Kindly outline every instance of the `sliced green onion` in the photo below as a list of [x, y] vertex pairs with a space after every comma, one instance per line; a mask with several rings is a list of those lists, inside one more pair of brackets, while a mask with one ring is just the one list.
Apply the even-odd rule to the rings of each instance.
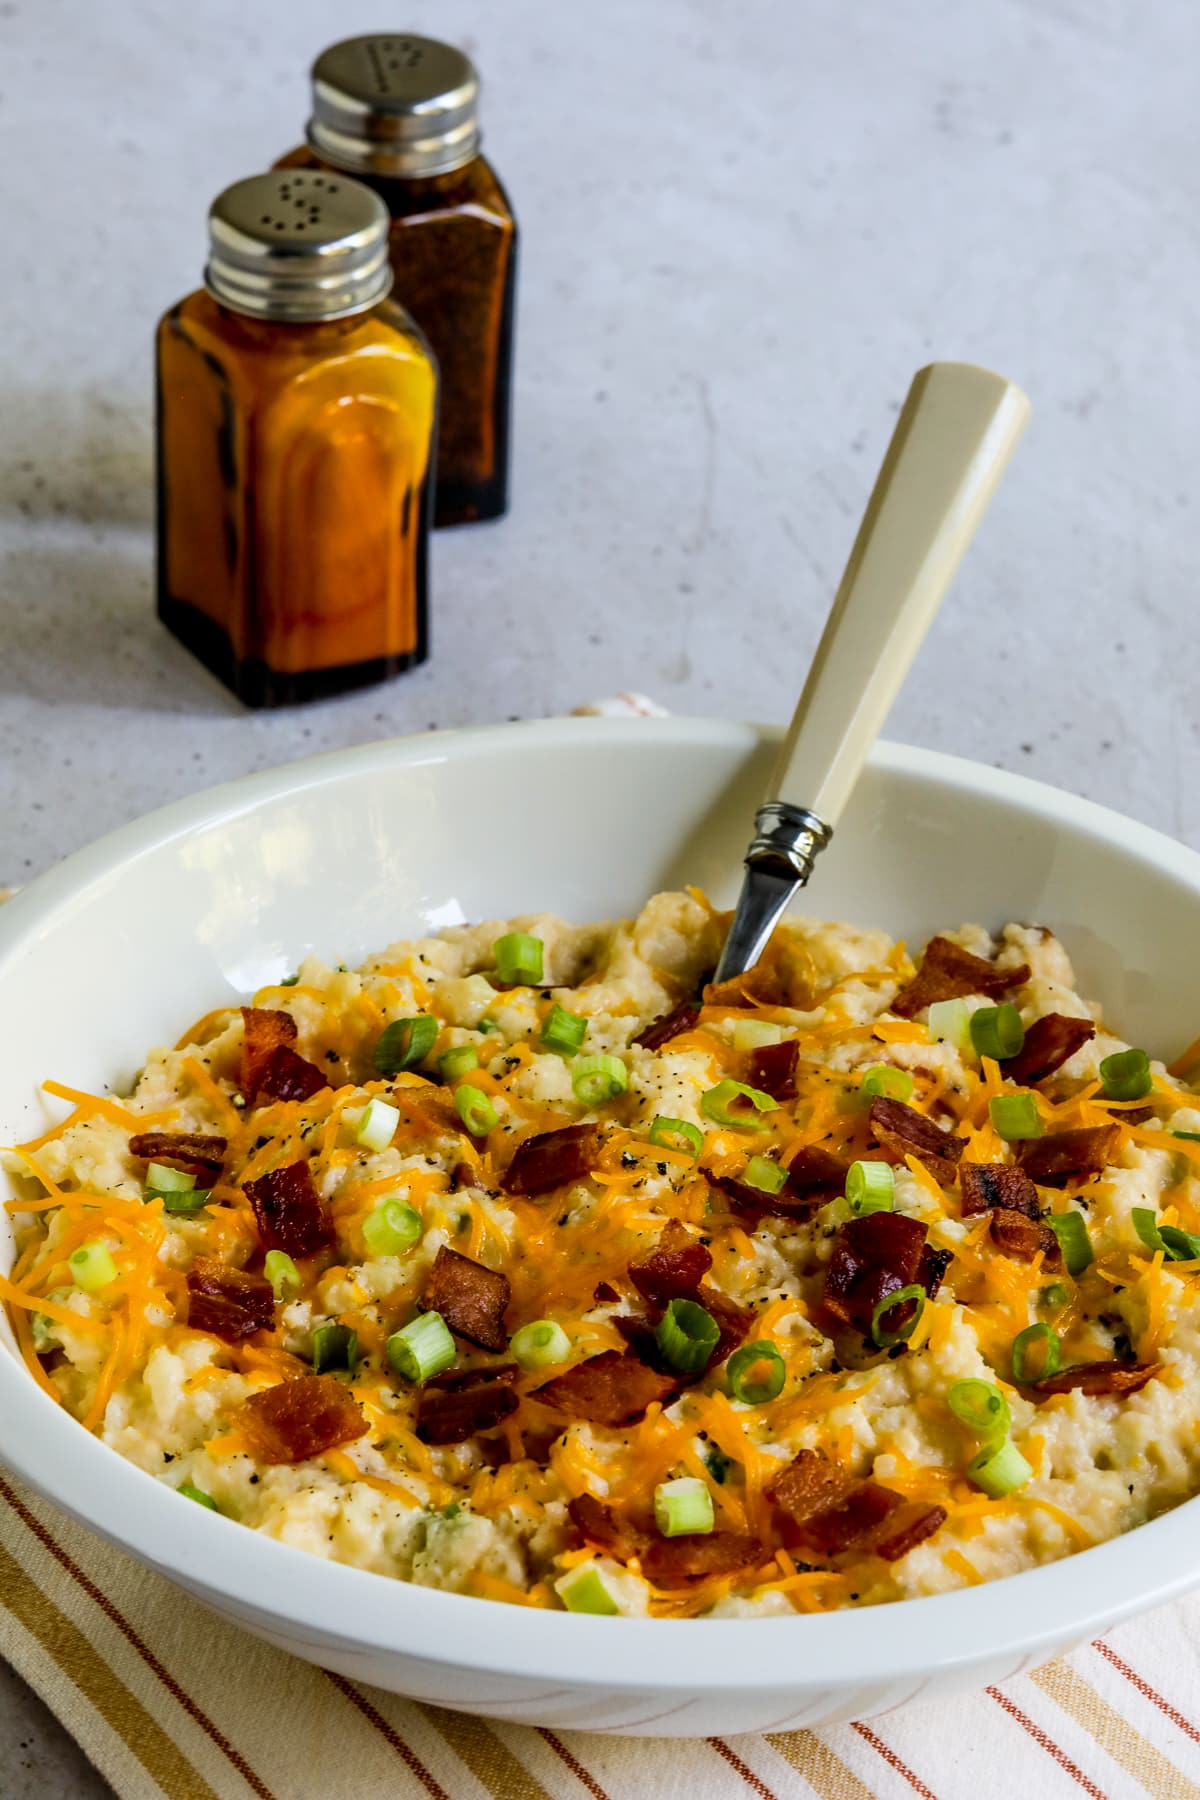
[[410, 1381], [420, 1383], [450, 1367], [456, 1356], [454, 1341], [440, 1313], [431, 1311], [416, 1316], [402, 1329], [392, 1334], [387, 1340], [386, 1353], [389, 1364], [396, 1373]]
[[184, 1482], [177, 1488], [176, 1492], [187, 1499], [216, 1512], [220, 1510], [215, 1501], [208, 1493], [189, 1482]]
[[1011, 1413], [1007, 1400], [994, 1384], [978, 1379], [966, 1379], [954, 1383], [947, 1392], [947, 1403], [954, 1416], [979, 1438], [987, 1442], [1007, 1437], [1011, 1424]]
[[1075, 1209], [1061, 1214], [1048, 1214], [1045, 1221], [1057, 1238], [1068, 1273], [1074, 1277], [1082, 1273], [1094, 1260], [1093, 1250], [1083, 1214]]
[[694, 1157], [699, 1158], [704, 1146], [704, 1135], [700, 1129], [690, 1122], [659, 1115], [652, 1122], [649, 1132], [649, 1143], [668, 1148], [677, 1148], [671, 1143], [671, 1138], [682, 1138]]
[[715, 1520], [712, 1496], [707, 1483], [697, 1477], [682, 1477], [657, 1484], [654, 1491], [654, 1515], [659, 1532], [666, 1537], [707, 1534], [713, 1531]]
[[619, 1615], [620, 1609], [594, 1565], [580, 1564], [554, 1582], [555, 1589], [567, 1610], [574, 1613], [613, 1616]]
[[1038, 1301], [1038, 1305], [1049, 1310], [1057, 1310], [1067, 1305], [1071, 1299], [1070, 1292], [1062, 1282], [1052, 1282], [1040, 1290]]
[[852, 1216], [860, 1218], [879, 1211], [890, 1211], [894, 1209], [895, 1175], [892, 1165], [882, 1161], [860, 1160], [851, 1164], [846, 1180], [845, 1195]]
[[885, 1063], [871, 1066], [864, 1074], [860, 1086], [861, 1093], [874, 1097], [884, 1097], [904, 1102], [911, 1100], [915, 1085], [913, 1077], [909, 1071]]
[[455, 1090], [454, 1097], [455, 1108], [469, 1135], [479, 1137], [485, 1136], [497, 1125], [499, 1116], [491, 1099], [477, 1087], [464, 1083]]
[[723, 1485], [730, 1469], [734, 1463], [734, 1459], [725, 1454], [717, 1445], [709, 1443], [701, 1459], [713, 1481], [719, 1485]]
[[1024, 1485], [1033, 1475], [1032, 1467], [1010, 1439], [1005, 1438], [1000, 1443], [986, 1446], [967, 1464], [966, 1474], [991, 1498], [1002, 1498]]
[[475, 1029], [484, 1035], [501, 1034], [501, 1027], [497, 1021], [489, 1017], [485, 1017], [480, 1019]]
[[1160, 1235], [1172, 1260], [1190, 1261], [1200, 1257], [1200, 1236], [1184, 1231], [1177, 1227], [1165, 1225], [1160, 1227]]
[[[35, 1353], [41, 1355], [61, 1346], [60, 1328], [57, 1322], [48, 1315], [34, 1312], [30, 1317], [30, 1329]], [[50, 1301], [64, 1306], [75, 1290], [71, 1288], [60, 1287], [50, 1291], [45, 1297]]]
[[734, 1398], [747, 1405], [756, 1406], [767, 1404], [778, 1397], [784, 1385], [786, 1367], [783, 1357], [774, 1343], [767, 1339], [758, 1339], [742, 1346], [731, 1356], [726, 1366], [727, 1379]]
[[1007, 1142], [1042, 1137], [1044, 1129], [1034, 1096], [1029, 1092], [993, 1096], [989, 1101], [989, 1111], [991, 1122], [998, 1135]]
[[775, 1160], [767, 1156], [757, 1155], [749, 1158], [745, 1166], [742, 1179], [747, 1185], [770, 1195], [778, 1194], [787, 1183], [788, 1171]]
[[328, 1370], [345, 1368], [352, 1372], [357, 1368], [358, 1354], [358, 1337], [354, 1330], [336, 1322], [329, 1322], [316, 1326], [311, 1335], [311, 1359], [314, 1372], [319, 1374]]
[[629, 1083], [628, 1069], [622, 1059], [614, 1055], [599, 1053], [576, 1058], [571, 1069], [572, 1090], [581, 1103], [590, 1107], [602, 1104], [627, 1090]]
[[972, 1048], [971, 1012], [962, 998], [933, 1002], [928, 1009], [928, 1032], [932, 1041], [947, 1041], [964, 1054]]
[[1171, 1130], [1170, 1135], [1175, 1138], [1192, 1141], [1200, 1141], [1200, 1132], [1196, 1132], [1180, 1130]]
[[356, 1142], [373, 1151], [382, 1151], [390, 1145], [400, 1120], [400, 1110], [377, 1097], [373, 1097], [365, 1108], [356, 1131]]
[[82, 1245], [70, 1254], [67, 1260], [74, 1283], [85, 1292], [96, 1291], [117, 1279], [118, 1271], [110, 1252], [105, 1244], [93, 1242]]
[[1103, 1098], [1116, 1101], [1137, 1101], [1151, 1092], [1153, 1081], [1147, 1053], [1138, 1047], [1123, 1051], [1111, 1054], [1100, 1061], [1099, 1070], [1103, 1086]]
[[388, 1025], [376, 1043], [374, 1054], [374, 1067], [380, 1075], [390, 1078], [419, 1064], [431, 1051], [438, 1035], [438, 1021], [431, 1016], [423, 1014], [394, 1021]]
[[148, 1165], [146, 1175], [146, 1187], [161, 1195], [175, 1191], [188, 1191], [195, 1188], [196, 1179], [193, 1174], [180, 1171], [167, 1165], [152, 1161]]
[[767, 1046], [776, 1045], [784, 1041], [786, 1034], [784, 1027], [775, 1023], [753, 1019], [735, 1020], [732, 1029], [731, 1038], [733, 1049], [744, 1053]]
[[1062, 1361], [1061, 1342], [1058, 1333], [1042, 1320], [1025, 1328], [1014, 1338], [1011, 1349], [1011, 1362], [1013, 1378], [1017, 1383], [1028, 1384], [1052, 1375], [1060, 1369]]
[[416, 1243], [421, 1236], [424, 1228], [421, 1216], [410, 1204], [394, 1196], [380, 1201], [362, 1222], [362, 1234], [368, 1249], [373, 1256], [399, 1255]]
[[[924, 1287], [912, 1284], [885, 1296], [874, 1308], [871, 1324], [871, 1338], [880, 1349], [888, 1349], [910, 1338], [923, 1313], [928, 1297]], [[914, 1308], [911, 1316], [905, 1318], [893, 1328], [889, 1328], [885, 1322], [888, 1316], [898, 1309], [909, 1306]]]
[[200, 1211], [210, 1200], [210, 1190], [196, 1189], [194, 1175], [177, 1170], [165, 1164], [151, 1162], [147, 1167], [145, 1194], [145, 1200], [160, 1199], [163, 1203], [164, 1211], [171, 1214], [184, 1215]]
[[586, 1036], [589, 1022], [586, 1017], [570, 1012], [556, 1002], [543, 1019], [540, 1037], [540, 1045], [544, 1050], [569, 1056], [577, 1055]]
[[511, 985], [540, 985], [543, 979], [544, 945], [540, 938], [522, 932], [512, 932], [494, 941], [493, 950], [497, 971], [502, 981]]
[[556, 1321], [544, 1319], [525, 1324], [511, 1337], [509, 1347], [511, 1354], [521, 1367], [527, 1369], [539, 1369], [564, 1362], [570, 1353], [571, 1342], [563, 1327]]
[[207, 1205], [211, 1198], [211, 1190], [193, 1189], [162, 1194], [154, 1190], [147, 1190], [147, 1198], [162, 1198], [165, 1213], [175, 1215], [187, 1215], [197, 1213]]
[[447, 1050], [439, 1057], [439, 1070], [444, 1081], [450, 1082], [479, 1067], [478, 1051], [474, 1045], [460, 1045]]
[[1018, 1054], [1024, 1045], [1025, 1031], [1018, 1008], [1009, 1001], [1000, 1005], [980, 1008], [971, 1013], [969, 1024], [971, 1040], [977, 1054], [997, 1060], [1006, 1060]]
[[1151, 1208], [1132, 1208], [1131, 1218], [1140, 1240], [1153, 1251], [1162, 1251], [1169, 1260], [1189, 1261], [1200, 1257], [1200, 1237], [1169, 1225], [1159, 1226], [1156, 1214]]
[[282, 987], [292, 987], [297, 985], [299, 981], [299, 973], [294, 973], [282, 979], [278, 985]]
[[769, 1094], [732, 1079], [725, 1079], [701, 1095], [700, 1104], [703, 1113], [718, 1124], [758, 1132], [769, 1128], [754, 1116], [760, 1112], [777, 1111], [780, 1103]]
[[277, 1303], [292, 1298], [298, 1293], [302, 1284], [300, 1273], [294, 1260], [285, 1252], [276, 1249], [268, 1252], [264, 1260], [264, 1275], [270, 1283]]
[[681, 1373], [699, 1372], [706, 1367], [720, 1337], [720, 1330], [712, 1315], [697, 1302], [677, 1298], [671, 1300], [655, 1334], [659, 1350], [672, 1368]]

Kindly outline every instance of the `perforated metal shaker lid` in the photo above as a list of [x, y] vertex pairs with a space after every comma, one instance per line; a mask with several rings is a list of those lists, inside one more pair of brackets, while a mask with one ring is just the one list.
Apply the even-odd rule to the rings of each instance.
[[313, 110], [307, 133], [310, 144], [325, 160], [352, 171], [407, 177], [441, 174], [463, 165], [478, 153], [480, 139], [477, 116], [479, 77], [469, 58], [454, 46], [413, 34], [376, 34], [343, 40], [326, 49], [312, 66]]
[[217, 300], [238, 312], [282, 322], [307, 322], [331, 319], [363, 311], [387, 296], [393, 280], [388, 254], [389, 215], [381, 200], [365, 186], [341, 175], [286, 169], [244, 179], [223, 190], [209, 210], [209, 256], [204, 283]]

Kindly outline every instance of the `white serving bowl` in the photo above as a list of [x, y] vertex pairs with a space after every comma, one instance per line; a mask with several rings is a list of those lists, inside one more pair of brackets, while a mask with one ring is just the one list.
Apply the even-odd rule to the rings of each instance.
[[[778, 735], [713, 721], [567, 720], [390, 742], [326, 756], [204, 793], [120, 830], [56, 868], [0, 912], [0, 1144], [28, 1139], [44, 1128], [43, 1076], [97, 1092], [128, 1079], [147, 1047], [174, 1038], [182, 1023], [282, 976], [308, 950], [352, 964], [392, 939], [460, 921], [548, 908], [580, 921], [633, 912], [652, 891], [693, 881], [728, 904]], [[50, 1500], [268, 1642], [369, 1684], [496, 1718], [609, 1732], [692, 1735], [802, 1726], [874, 1714], [912, 1699], [1002, 1679], [1200, 1581], [1200, 1515], [1195, 1500], [1124, 1538], [1014, 1579], [891, 1608], [753, 1621], [675, 1622], [579, 1617], [497, 1604], [392, 1581], [304, 1554], [195, 1507], [181, 1529], [180, 1499], [93, 1438], [32, 1383], [5, 1324], [0, 1366], [0, 1456]], [[1200, 1030], [1200, 856], [1115, 814], [1023, 779], [927, 752], [881, 744], [809, 891], [808, 910], [920, 940], [938, 926], [1023, 919], [1051, 923], [1073, 954], [1082, 985], [1133, 1040], [1170, 1057]]]

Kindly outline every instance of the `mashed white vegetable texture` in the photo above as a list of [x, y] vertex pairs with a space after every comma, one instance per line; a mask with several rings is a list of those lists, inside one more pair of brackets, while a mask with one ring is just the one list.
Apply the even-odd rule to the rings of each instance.
[[318, 1555], [405, 1580], [540, 1607], [657, 1616], [746, 1616], [871, 1604], [988, 1581], [1080, 1550], [1136, 1526], [1199, 1488], [1200, 1109], [1181, 1079], [1120, 1040], [1078, 991], [1065, 950], [1045, 927], [962, 928], [933, 939], [916, 962], [883, 932], [793, 918], [747, 978], [710, 985], [725, 922], [699, 894], [659, 894], [632, 922], [577, 926], [541, 914], [392, 945], [355, 972], [307, 958], [292, 981], [205, 1016], [173, 1048], [154, 1049], [128, 1097], [69, 1095], [70, 1115], [6, 1158], [23, 1199], [10, 1312], [31, 1372], [87, 1428], [181, 1497]]

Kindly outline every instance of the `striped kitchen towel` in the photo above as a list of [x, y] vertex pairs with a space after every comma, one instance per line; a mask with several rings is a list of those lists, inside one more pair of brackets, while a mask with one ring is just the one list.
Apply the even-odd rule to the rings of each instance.
[[10, 1476], [0, 1476], [0, 1651], [54, 1711], [123, 1800], [491, 1800], [870, 1800], [1146, 1800], [1200, 1800], [1200, 1597], [1119, 1627], [1101, 1641], [996, 1689], [832, 1729], [698, 1740], [630, 1739], [485, 1721], [379, 1692], [310, 1666], [254, 1640], [38, 1499]]

